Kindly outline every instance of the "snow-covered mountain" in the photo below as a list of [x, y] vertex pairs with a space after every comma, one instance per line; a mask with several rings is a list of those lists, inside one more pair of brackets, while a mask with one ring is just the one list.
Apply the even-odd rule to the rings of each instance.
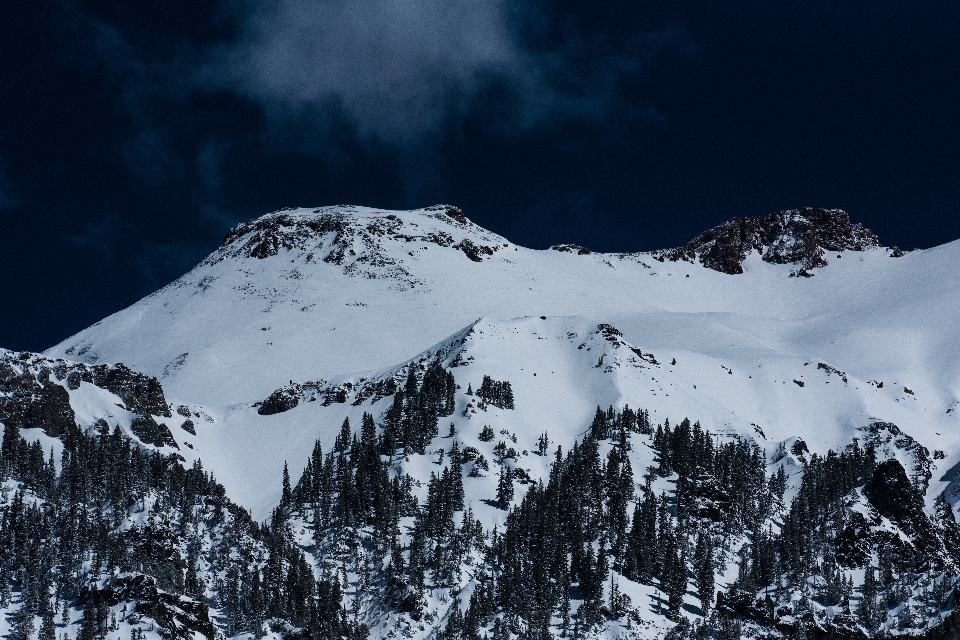
[[[435, 436], [395, 457], [381, 450], [395, 477], [410, 477], [410, 493], [423, 505], [430, 504], [434, 475], [452, 467], [451, 450], [462, 466], [465, 504], [482, 527], [509, 533], [511, 525], [500, 495], [506, 469], [522, 484], [511, 503], [519, 509], [526, 488], [551, 479], [561, 454], [578, 442], [595, 441], [604, 460], [618, 445], [633, 470], [635, 496], [663, 494], [691, 546], [714, 516], [686, 521], [679, 513], [684, 476], [664, 461], [669, 449], [653, 432], [689, 419], [718, 442], [756, 444], [765, 474], [785, 480], [768, 520], [771, 535], [790, 534], [793, 497], [813, 490], [809, 468], [856, 441], [883, 463], [843, 491], [845, 520], [830, 520], [840, 558], [820, 559], [822, 579], [832, 586], [834, 563], [863, 583], [866, 569], [893, 540], [940, 560], [914, 572], [942, 586], [950, 581], [955, 531], [943, 520], [960, 499], [952, 472], [960, 466], [960, 281], [951, 277], [960, 256], [960, 241], [923, 251], [888, 248], [840, 210], [805, 209], [728, 221], [677, 250], [603, 255], [575, 245], [528, 250], [474, 224], [456, 207], [441, 205], [413, 211], [387, 211], [351, 206], [282, 210], [236, 226], [217, 250], [182, 278], [48, 350], [44, 355], [0, 352], [0, 421], [59, 454], [73, 424], [92, 434], [111, 428], [152, 450], [172, 454], [188, 468], [200, 464], [222, 484], [228, 497], [261, 520], [292, 506], [280, 480], [286, 464], [299, 502], [313, 480], [311, 469], [299, 476], [317, 441], [324, 451], [344, 450], [343, 420], [358, 428], [369, 413], [385, 438], [396, 402], [427, 397], [428, 378], [440, 370], [451, 377]], [[798, 604], [802, 589], [777, 593], [782, 612], [758, 613], [746, 593], [741, 556], [758, 553], [757, 531], [727, 522], [717, 536], [717, 586], [725, 596], [723, 625], [739, 616], [754, 629], [790, 635], [811, 615], [810, 633], [910, 632], [913, 615], [936, 627], [953, 605], [925, 614], [912, 614], [910, 594], [875, 629], [835, 604]], [[479, 549], [453, 583], [435, 579], [413, 615], [402, 606], [364, 600], [357, 560], [327, 551], [307, 510], [287, 513], [314, 565], [340, 562], [347, 608], [354, 607], [376, 637], [428, 637], [445, 629], [452, 613], [450, 594], [461, 593], [463, 608], [493, 561]], [[637, 579], [613, 541], [615, 527], [592, 545], [609, 544], [616, 571], [605, 584], [614, 610], [613, 582], [633, 603], [632, 613], [612, 612], [592, 632], [614, 637], [660, 637], [676, 623], [676, 613], [667, 614], [665, 577]], [[503, 613], [490, 633], [533, 634], [524, 615]], [[692, 491], [705, 513], [724, 513], [726, 502], [702, 488]], [[650, 425], [616, 444], [616, 424], [637, 424], [630, 407]], [[509, 382], [510, 403], [479, 395]], [[411, 543], [413, 520], [400, 518], [402, 549]], [[700, 611], [692, 589], [682, 597], [691, 621]]]
[[[281, 461], [299, 459], [301, 448], [339, 419], [311, 417], [313, 429], [292, 427], [288, 413], [282, 423], [291, 432], [277, 442], [265, 425], [282, 421], [248, 410], [275, 390], [291, 383], [373, 376], [473, 326], [478, 317], [500, 328], [499, 349], [473, 366], [490, 374], [513, 367], [504, 378], [519, 383], [519, 370], [562, 369], [565, 383], [544, 391], [540, 401], [518, 405], [536, 413], [557, 397], [578, 398], [579, 411], [554, 417], [580, 426], [598, 404], [639, 404], [662, 417], [694, 416], [715, 431], [735, 430], [772, 449], [779, 440], [801, 435], [819, 453], [846, 444], [857, 427], [876, 420], [894, 422], [948, 453], [950, 464], [960, 461], [957, 403], [960, 398], [960, 345], [954, 328], [960, 318], [960, 281], [950, 276], [960, 257], [960, 242], [898, 257], [840, 211], [794, 211], [761, 218], [749, 224], [727, 223], [678, 252], [599, 254], [566, 245], [543, 251], [522, 248], [469, 222], [459, 210], [443, 206], [399, 213], [344, 206], [280, 211], [235, 227], [218, 250], [181, 279], [50, 349], [46, 355], [91, 363], [116, 361], [158, 378], [172, 403], [202, 407], [218, 421], [200, 429], [195, 449], [228, 487], [236, 474], [251, 477], [254, 466], [275, 477]], [[656, 357], [658, 364], [597, 396], [583, 365], [596, 363], [563, 355], [587, 330], [605, 324], [615, 327], [625, 341]], [[703, 238], [745, 237], [750, 237], [733, 248], [742, 258], [742, 274], [730, 275], [713, 267], [725, 244], [716, 239], [702, 252]], [[240, 489], [235, 498], [262, 516], [277, 498], [277, 487]], [[228, 442], [240, 432], [251, 454], [239, 456]], [[475, 328], [470, 339], [485, 345], [492, 339]], [[789, 277], [805, 266], [814, 277]]]
[[[154, 294], [57, 345], [46, 354], [90, 363], [121, 361], [135, 369], [158, 377], [172, 396], [207, 404], [243, 403], [288, 382], [389, 366], [441, 340], [480, 317], [578, 316], [616, 325], [630, 340], [653, 347], [682, 349], [718, 357], [729, 351], [770, 350], [830, 360], [855, 369], [866, 356], [872, 368], [861, 377], [890, 376], [912, 361], [875, 348], [864, 354], [862, 340], [902, 341], [945, 337], [937, 314], [924, 318], [916, 307], [929, 296], [950, 305], [957, 285], [945, 277], [958, 247], [951, 245], [890, 260], [891, 251], [873, 246], [854, 228], [851, 242], [825, 243], [837, 249], [818, 258], [827, 265], [813, 278], [788, 278], [813, 259], [800, 251], [801, 264], [765, 262], [772, 255], [795, 255], [783, 246], [807, 242], [809, 234], [768, 238], [772, 245], [761, 255], [759, 240], [753, 240], [742, 261], [743, 273], [733, 278], [693, 261], [697, 251], [660, 252], [610, 255], [571, 250], [569, 244], [544, 251], [524, 249], [469, 222], [460, 212], [447, 206], [408, 212], [388, 212], [356, 207], [334, 207], [325, 209], [281, 211], [238, 226], [228, 234], [222, 246], [188, 274]], [[717, 242], [698, 258], [710, 266]], [[947, 343], [920, 346], [938, 352]]]

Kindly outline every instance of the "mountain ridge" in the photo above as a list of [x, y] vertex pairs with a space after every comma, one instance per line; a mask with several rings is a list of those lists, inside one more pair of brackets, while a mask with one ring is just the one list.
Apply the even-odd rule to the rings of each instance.
[[[882, 246], [875, 234], [861, 224], [850, 223], [848, 213], [842, 210], [806, 207], [801, 209], [786, 210], [763, 216], [735, 217], [702, 233], [681, 247], [641, 252], [601, 254], [620, 257], [649, 255], [658, 260], [699, 262], [708, 268], [732, 275], [743, 273], [742, 264], [750, 251], [757, 251], [765, 261], [780, 264], [800, 264], [804, 271], [828, 265], [824, 252], [857, 251]], [[310, 235], [336, 234], [330, 251], [322, 260], [341, 265], [352, 241], [357, 235], [371, 249], [373, 237], [389, 236], [409, 242], [421, 240], [440, 246], [462, 250], [470, 260], [479, 261], [501, 248], [499, 236], [493, 236], [467, 219], [462, 210], [452, 205], [434, 205], [418, 211], [449, 225], [456, 231], [478, 231], [496, 242], [492, 245], [474, 244], [468, 237], [455, 244], [452, 236], [444, 230], [434, 230], [422, 235], [400, 234], [403, 222], [395, 213], [346, 205], [308, 210], [289, 207], [236, 225], [226, 235], [219, 249], [207, 259], [216, 262], [226, 257], [242, 254], [260, 259], [275, 255], [282, 249], [306, 248]], [[596, 252], [575, 244], [556, 244], [550, 250], [590, 255]], [[364, 225], [350, 213], [362, 211], [371, 222]], [[360, 261], [375, 262], [383, 255], [361, 255]], [[508, 242], [503, 242], [504, 249], [512, 245]]]
[[[577, 305], [567, 304], [573, 294], [594, 297], [586, 281], [611, 282], [619, 297], [638, 285], [667, 300], [677, 299], [681, 306], [726, 311], [737, 308], [707, 290], [701, 301], [682, 301], [684, 288], [657, 286], [648, 277], [662, 278], [664, 255], [654, 253], [588, 254], [524, 249], [471, 223], [459, 210], [446, 204], [421, 210], [394, 212], [358, 207], [284, 210], [241, 224], [228, 233], [222, 246], [186, 275], [143, 300], [48, 350], [49, 354], [92, 362], [121, 360], [161, 378], [178, 377], [201, 358], [231, 356], [241, 359], [242, 344], [222, 344], [225, 339], [214, 334], [194, 345], [183, 336], [210, 332], [189, 322], [184, 314], [204, 315], [206, 323], [222, 323], [222, 318], [202, 298], [217, 295], [237, 319], [225, 335], [244, 336], [244, 342], [262, 342], [238, 321], [270, 313], [282, 306], [299, 309], [300, 314], [288, 315], [282, 330], [264, 318], [263, 331], [282, 331], [287, 353], [293, 348], [294, 332], [354, 331], [352, 327], [332, 326], [316, 316], [320, 307], [332, 303], [357, 307], [361, 325], [370, 314], [361, 305], [388, 303], [428, 313], [431, 307], [454, 321], [433, 330], [420, 324], [428, 333], [422, 349], [479, 316], [513, 317], [541, 313], [564, 315], [579, 313]], [[136, 345], [153, 343], [139, 338], [140, 327], [168, 332], [160, 350], [148, 353]], [[407, 323], [402, 313], [390, 344], [408, 342], [418, 322]], [[333, 368], [320, 377], [356, 368], [333, 346]], [[385, 358], [360, 364], [359, 369], [378, 368], [409, 355], [399, 350]], [[489, 308], [456, 300], [456, 292], [493, 303]], [[685, 268], [679, 257], [675, 269], [683, 276], [701, 279], [707, 274]], [[312, 375], [302, 367], [294, 367], [284, 377], [306, 379]], [[732, 283], [717, 283], [716, 292], [728, 288], [736, 299], [743, 288]], [[221, 343], [215, 354], [199, 355], [209, 344]], [[384, 332], [383, 326], [368, 326], [363, 329], [368, 335]], [[770, 281], [770, 294], [783, 298]], [[348, 280], [326, 273], [331, 268]], [[469, 267], [483, 263], [482, 272]], [[405, 298], [396, 296], [408, 291], [415, 292]], [[738, 264], [749, 266], [749, 256]]]

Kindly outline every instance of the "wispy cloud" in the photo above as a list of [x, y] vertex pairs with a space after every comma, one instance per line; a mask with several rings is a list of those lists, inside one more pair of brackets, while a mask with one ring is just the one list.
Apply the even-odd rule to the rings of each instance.
[[665, 31], [633, 33], [618, 43], [574, 32], [550, 47], [531, 46], [529, 24], [543, 18], [521, 3], [498, 0], [281, 0], [271, 3], [239, 2], [231, 5], [232, 16], [242, 25], [239, 39], [214, 50], [200, 74], [204, 83], [227, 86], [286, 116], [302, 117], [306, 112], [319, 120], [332, 111], [344, 114], [360, 135], [402, 145], [425, 138], [479, 106], [494, 112], [497, 126], [530, 127], [560, 118], [600, 116], [615, 101], [618, 82], [637, 75], [651, 53], [662, 49], [675, 35]]
[[528, 85], [539, 91], [536, 64], [516, 43], [509, 32], [504, 4], [501, 0], [285, 0], [267, 5], [243, 5], [245, 27], [240, 41], [218, 51], [208, 70], [256, 100], [274, 107], [341, 108], [363, 135], [372, 134], [402, 143], [431, 131], [444, 117], [463, 111], [478, 92], [498, 81], [517, 87]]
[[[626, 98], [622, 89], [641, 82], [652, 59], [665, 50], [683, 53], [691, 49], [689, 35], [678, 25], [652, 27], [625, 15], [619, 24], [610, 24], [616, 15], [597, 20], [593, 13], [529, 0], [277, 0], [265, 3], [252, 0], [222, 0], [218, 9], [219, 21], [232, 25], [229, 35], [200, 43], [183, 38], [153, 41], [128, 24], [101, 19], [64, 0], [71, 16], [68, 21], [115, 78], [128, 113], [138, 130], [125, 149], [135, 167], [158, 166], [177, 173], [180, 160], [169, 155], [171, 133], [165, 108], [188, 103], [197, 92], [223, 91], [258, 104], [268, 116], [267, 134], [278, 144], [288, 144], [287, 136], [302, 138], [299, 149], [325, 156], [334, 152], [330, 140], [386, 143], [403, 154], [470, 118], [484, 128], [505, 135], [535, 127], [551, 127], [570, 120], [603, 121], [625, 107], [644, 118], [657, 117], [649, 103], [637, 104], [635, 90]], [[149, 155], [158, 162], [142, 162]]]
[[[128, 192], [168, 224], [207, 232], [227, 226], [250, 211], [237, 212], [238, 194], [263, 193], [317, 193], [304, 180], [336, 185], [341, 176], [373, 174], [387, 186], [380, 190], [419, 200], [436, 193], [450, 162], [448, 141], [463, 131], [494, 144], [530, 133], [563, 146], [563, 126], [583, 121], [607, 128], [656, 120], [657, 114], [637, 90], [654, 57], [666, 51], [685, 53], [690, 43], [682, 28], [661, 24], [655, 27], [593, 12], [534, 0], [276, 0], [266, 3], [249, 0], [220, 0], [216, 20], [231, 26], [214, 36], [196, 39], [157, 32], [145, 37], [143, 27], [112, 14], [97, 14], [72, 0], [60, 0], [71, 37], [87, 55], [73, 62], [102, 74], [112, 89], [112, 105], [124, 133], [111, 149], [126, 179], [100, 210], [114, 213], [145, 229], [146, 218], [128, 213], [119, 193]], [[104, 224], [77, 238], [94, 250], [117, 233], [108, 215], [89, 213]]]

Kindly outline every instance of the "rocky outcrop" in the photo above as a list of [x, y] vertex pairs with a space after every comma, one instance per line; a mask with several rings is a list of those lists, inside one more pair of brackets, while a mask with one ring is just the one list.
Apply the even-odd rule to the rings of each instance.
[[219, 250], [206, 259], [205, 264], [214, 264], [228, 258], [243, 257], [263, 259], [278, 255], [282, 251], [298, 251], [303, 253], [308, 263], [318, 261], [341, 266], [346, 275], [375, 279], [386, 278], [402, 281], [404, 288], [411, 288], [421, 283], [407, 269], [403, 256], [413, 255], [405, 245], [412, 243], [422, 250], [423, 244], [460, 251], [471, 261], [480, 262], [506, 246], [500, 238], [472, 224], [457, 207], [450, 205], [436, 205], [420, 210], [421, 217], [402, 217], [393, 213], [368, 210], [347, 205], [308, 210], [285, 209], [239, 224], [228, 232]]
[[140, 413], [170, 417], [171, 413], [161, 385], [156, 378], [132, 370], [121, 363], [114, 365], [100, 364], [92, 367], [81, 364], [75, 365], [67, 376], [67, 386], [72, 389], [78, 388], [81, 380], [108, 390], [121, 398], [128, 410]]
[[907, 462], [909, 466], [905, 468], [911, 481], [923, 493], [927, 492], [932, 476], [932, 468], [933, 462], [929, 449], [904, 432], [896, 424], [885, 422], [875, 422], [859, 429], [863, 436], [864, 445], [870, 446], [878, 453], [878, 457], [893, 457], [902, 456], [908, 458]]
[[[81, 382], [86, 382], [105, 389], [119, 396], [124, 402], [126, 408], [131, 411], [169, 417], [171, 414], [161, 385], [156, 378], [132, 370], [122, 363], [90, 365], [85, 363], [62, 360], [52, 360], [37, 354], [26, 354], [27, 358], [20, 358], [35, 369], [42, 368], [51, 368], [58, 381], [66, 380], [67, 387], [72, 390], [78, 389]], [[76, 348], [72, 347], [65, 352], [71, 355]], [[85, 349], [81, 349], [76, 355], [82, 354]]]
[[764, 261], [777, 264], [797, 264], [800, 268], [796, 275], [810, 275], [809, 270], [827, 265], [826, 252], [859, 251], [880, 245], [877, 237], [862, 225], [851, 223], [846, 212], [836, 209], [805, 208], [798, 210], [790, 210], [759, 217], [735, 218], [701, 234], [681, 248], [654, 252], [652, 256], [661, 261], [698, 261], [705, 267], [728, 274], [739, 274], [743, 272], [743, 262], [752, 251], [760, 253]]
[[455, 221], [463, 225], [469, 224], [469, 221], [464, 214], [462, 210], [455, 206], [444, 204], [439, 204], [426, 207], [424, 211], [433, 211], [440, 212]]
[[38, 371], [32, 370], [26, 362], [18, 356], [7, 361], [0, 361], [0, 421], [9, 426], [20, 428], [39, 428], [52, 437], [59, 437], [76, 428], [75, 415], [69, 401], [69, 393], [64, 387], [50, 379], [50, 368], [43, 368]]
[[592, 253], [589, 249], [575, 244], [560, 244], [558, 245], [554, 245], [550, 247], [550, 250], [567, 253], [574, 253], [578, 255], [588, 255]]
[[871, 480], [864, 489], [864, 495], [881, 516], [885, 517], [898, 526], [912, 542], [915, 549], [925, 555], [940, 550], [940, 544], [929, 519], [923, 511], [923, 499], [911, 483], [902, 465], [895, 459], [888, 459], [878, 465]]
[[231, 247], [237, 253], [253, 258], [262, 259], [277, 255], [280, 251], [298, 248], [300, 239], [307, 235], [314, 236], [336, 233], [338, 240], [342, 234], [349, 231], [351, 218], [343, 213], [327, 213], [315, 216], [297, 216], [281, 211], [273, 214], [244, 222], [232, 228], [226, 235], [222, 244], [222, 248]]
[[459, 249], [470, 259], [475, 262], [482, 262], [484, 256], [492, 256], [496, 248], [485, 245], [480, 245], [473, 242], [469, 239], [464, 239], [453, 247]]
[[207, 605], [189, 598], [168, 593], [157, 588], [155, 579], [149, 576], [139, 574], [118, 577], [102, 588], [83, 587], [77, 599], [78, 604], [83, 606], [101, 604], [112, 606], [127, 602], [135, 604], [132, 616], [149, 618], [168, 633], [165, 637], [193, 640], [197, 632], [209, 640], [218, 636], [215, 627], [211, 620]]
[[151, 433], [145, 442], [169, 442], [150, 415], [172, 416], [161, 385], [157, 379], [134, 371], [122, 364], [111, 365], [103, 364], [92, 366], [82, 363], [50, 359], [38, 354], [0, 351], [0, 422], [19, 428], [41, 428], [50, 437], [60, 437], [77, 428], [75, 414], [70, 404], [70, 391], [79, 389], [83, 381], [116, 394], [124, 402], [124, 408], [139, 415], [145, 421], [152, 423], [143, 427], [142, 431]]
[[915, 480], [911, 479], [901, 463], [894, 457], [878, 464], [869, 483], [864, 486], [861, 492], [854, 492], [845, 498], [845, 523], [837, 535], [837, 560], [843, 566], [851, 568], [865, 566], [884, 549], [896, 567], [908, 567], [919, 558], [930, 563], [931, 568], [940, 569], [960, 560], [960, 528], [954, 518], [950, 506], [942, 499], [937, 499], [932, 516], [925, 511], [923, 498]]
[[296, 407], [299, 403], [301, 389], [296, 388], [292, 385], [290, 386], [275, 390], [271, 395], [261, 402], [257, 409], [257, 413], [261, 415], [273, 415], [287, 411]]
[[131, 430], [141, 442], [158, 447], [167, 446], [178, 449], [180, 449], [166, 424], [158, 423], [151, 415], [139, 415], [133, 419], [131, 426]]

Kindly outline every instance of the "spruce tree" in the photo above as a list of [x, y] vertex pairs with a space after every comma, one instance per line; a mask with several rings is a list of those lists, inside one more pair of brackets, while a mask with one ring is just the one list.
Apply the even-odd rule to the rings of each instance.
[[514, 496], [513, 473], [511, 467], [505, 465], [501, 467], [498, 483], [496, 502], [500, 508], [506, 510], [509, 506]]
[[696, 546], [694, 562], [696, 574], [697, 593], [704, 616], [712, 605], [715, 589], [715, 567], [712, 544], [709, 534], [702, 532], [698, 535]]
[[291, 488], [290, 477], [286, 460], [284, 463], [282, 475], [281, 509], [285, 511], [292, 505], [293, 500], [293, 496]]
[[339, 452], [345, 451], [350, 446], [351, 432], [351, 428], [349, 418], [346, 417], [341, 426], [340, 431], [335, 441], [334, 451]]
[[861, 599], [858, 612], [858, 616], [863, 626], [869, 630], [873, 630], [877, 626], [880, 611], [878, 611], [876, 602], [877, 590], [877, 585], [874, 566], [866, 566], [864, 574], [864, 580], [861, 592]]
[[42, 617], [40, 630], [38, 636], [38, 640], [56, 640], [56, 631], [54, 617], [54, 612], [52, 608], [48, 606]]
[[665, 590], [668, 598], [668, 606], [667, 617], [674, 621], [679, 619], [687, 584], [686, 566], [683, 557], [674, 546], [667, 550], [665, 556], [665, 569], [663, 573], [663, 583], [662, 590]]
[[[77, 637], [77, 640], [96, 640], [99, 634], [99, 627], [97, 623], [96, 606], [92, 601], [88, 600], [83, 609], [83, 615]], [[31, 624], [31, 633], [32, 631], [32, 622]]]
[[9, 640], [31, 640], [34, 629], [34, 617], [27, 607], [25, 601], [12, 613]]

